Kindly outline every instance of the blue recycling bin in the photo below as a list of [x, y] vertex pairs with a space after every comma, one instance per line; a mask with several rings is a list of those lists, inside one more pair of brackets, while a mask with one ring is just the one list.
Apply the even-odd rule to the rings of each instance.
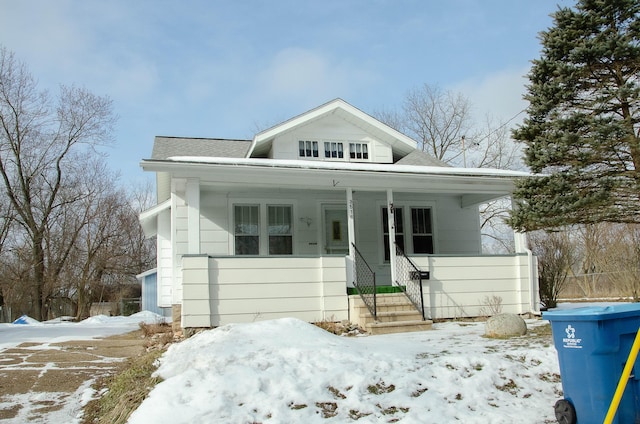
[[[543, 312], [543, 319], [550, 320], [554, 344], [558, 355], [564, 398], [555, 404], [556, 417], [560, 423], [602, 424], [607, 413], [640, 324], [640, 303], [606, 306], [595, 306], [572, 309]], [[637, 359], [620, 403], [614, 422], [619, 424], [640, 423], [640, 376], [636, 372], [640, 372], [639, 363]]]

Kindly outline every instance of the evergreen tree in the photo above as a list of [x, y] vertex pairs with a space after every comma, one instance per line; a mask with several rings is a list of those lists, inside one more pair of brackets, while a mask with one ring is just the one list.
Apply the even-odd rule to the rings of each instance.
[[640, 222], [640, 0], [578, 0], [575, 8], [559, 8], [553, 15], [554, 25], [540, 34], [542, 47], [541, 58], [535, 60], [528, 76], [530, 82], [525, 99], [529, 101], [528, 115], [521, 126], [514, 131], [514, 139], [525, 143], [525, 161], [532, 171], [540, 175], [519, 181], [514, 194], [515, 206], [508, 223], [518, 230], [552, 229], [569, 224], [603, 222]]

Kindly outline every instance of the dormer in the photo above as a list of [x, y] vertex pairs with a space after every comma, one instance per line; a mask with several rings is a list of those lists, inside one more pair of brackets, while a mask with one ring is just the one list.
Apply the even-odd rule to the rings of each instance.
[[336, 99], [323, 105], [259, 133], [254, 138], [246, 157], [251, 158], [271, 158], [275, 159], [370, 163], [394, 163], [416, 149], [416, 142], [351, 105], [341, 99]]

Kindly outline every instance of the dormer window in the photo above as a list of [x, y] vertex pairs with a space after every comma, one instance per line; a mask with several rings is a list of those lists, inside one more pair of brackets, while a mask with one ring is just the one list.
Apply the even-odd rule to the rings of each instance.
[[349, 143], [350, 155], [350, 159], [363, 160], [368, 160], [369, 157], [368, 152], [368, 145], [365, 143]]
[[[308, 159], [319, 159], [321, 156], [324, 160], [337, 161], [369, 161], [369, 143], [363, 142], [348, 141], [298, 140], [298, 157]], [[324, 155], [320, 156], [320, 147], [324, 148]]]
[[324, 142], [325, 154], [325, 158], [338, 159], [344, 159], [344, 152], [343, 143], [339, 142]]
[[305, 140], [307, 141], [299, 140], [299, 157], [317, 158], [319, 157], [318, 148], [318, 141], [313, 141]]

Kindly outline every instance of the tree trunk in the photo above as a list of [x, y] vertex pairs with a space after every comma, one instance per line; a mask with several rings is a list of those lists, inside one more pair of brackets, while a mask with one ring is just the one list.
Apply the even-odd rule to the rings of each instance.
[[45, 254], [43, 246], [43, 239], [42, 235], [39, 235], [34, 238], [32, 261], [33, 260], [35, 294], [34, 319], [41, 321], [47, 316], [46, 312], [48, 308], [46, 304], [46, 297], [44, 288], [45, 284]]

